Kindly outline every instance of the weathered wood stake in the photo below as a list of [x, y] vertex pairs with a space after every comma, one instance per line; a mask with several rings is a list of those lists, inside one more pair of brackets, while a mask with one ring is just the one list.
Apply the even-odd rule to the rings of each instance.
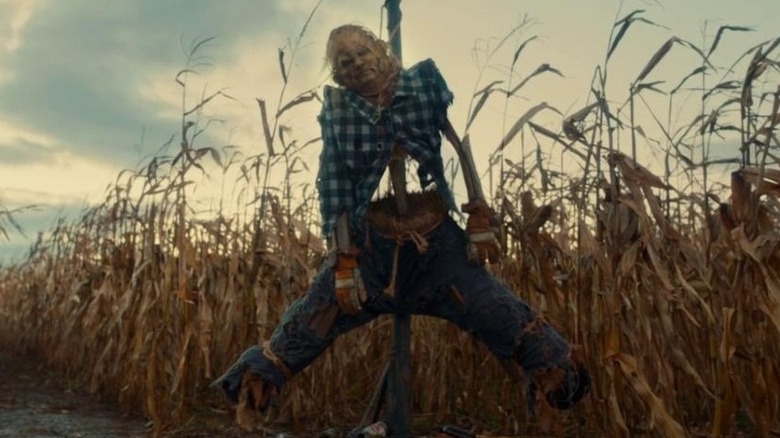
[[[387, 421], [393, 437], [411, 437], [412, 402], [411, 391], [411, 354], [410, 350], [411, 332], [411, 315], [405, 312], [405, 304], [398, 307], [402, 310], [394, 316], [394, 342], [391, 366], [388, 375], [388, 412]], [[385, 0], [385, 6], [388, 17], [387, 26], [390, 46], [393, 53], [398, 59], [402, 61], [400, 0]], [[391, 160], [390, 173], [399, 214], [403, 216], [407, 214], [406, 171], [404, 159]], [[405, 301], [401, 296], [397, 296], [398, 300]]]

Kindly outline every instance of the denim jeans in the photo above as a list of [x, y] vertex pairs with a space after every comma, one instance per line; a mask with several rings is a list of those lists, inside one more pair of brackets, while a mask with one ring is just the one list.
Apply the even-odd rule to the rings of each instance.
[[[530, 307], [483, 268], [469, 263], [466, 254], [467, 236], [454, 220], [448, 217], [426, 237], [428, 246], [422, 254], [411, 241], [400, 244], [397, 262], [395, 297], [383, 293], [393, 279], [394, 255], [399, 243], [369, 228], [356, 233], [366, 238], [356, 239], [360, 249], [359, 266], [367, 294], [362, 310], [357, 315], [340, 312], [335, 298], [333, 266], [325, 266], [314, 279], [307, 293], [289, 307], [270, 339], [271, 350], [287, 367], [292, 374], [300, 372], [310, 364], [339, 336], [371, 321], [381, 314], [402, 313], [431, 316], [446, 319], [479, 339], [500, 359], [516, 361], [529, 377], [536, 371], [562, 369], [565, 373], [564, 397], [572, 396], [576, 391], [587, 391], [589, 377], [571, 361], [571, 346], [555, 329], [543, 320]], [[243, 372], [249, 370], [281, 389], [287, 378], [283, 371], [264, 355], [260, 347], [255, 346], [248, 349], [230, 369], [216, 381], [232, 401], [237, 401]]]

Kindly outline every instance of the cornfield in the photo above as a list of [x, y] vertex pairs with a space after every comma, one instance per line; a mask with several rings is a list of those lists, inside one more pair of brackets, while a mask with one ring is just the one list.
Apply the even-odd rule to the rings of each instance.
[[[504, 135], [490, 163], [489, 191], [502, 219], [505, 257], [494, 273], [561, 330], [584, 356], [595, 381], [590, 395], [571, 412], [557, 412], [543, 405], [537, 417], [528, 417], [521, 383], [514, 380], [482, 345], [446, 322], [418, 316], [412, 322], [415, 427], [449, 422], [495, 434], [569, 436], [662, 437], [780, 436], [780, 202], [780, 160], [777, 127], [780, 122], [780, 38], [753, 46], [725, 73], [709, 62], [723, 36], [746, 29], [723, 25], [707, 49], [673, 37], [654, 53], [631, 86], [620, 109], [606, 93], [607, 65], [631, 23], [645, 20], [637, 10], [617, 22], [604, 63], [596, 69], [587, 106], [562, 119], [557, 132], [533, 120], [548, 106], [532, 106]], [[126, 410], [144, 413], [160, 434], [190, 425], [226, 404], [210, 383], [247, 347], [267, 340], [286, 307], [304, 292], [326, 253], [318, 229], [316, 194], [293, 178], [301, 169], [300, 151], [318, 141], [298, 142], [285, 137], [282, 115], [319, 99], [316, 88], [287, 100], [283, 88], [275, 115], [269, 116], [265, 100], [258, 100], [267, 152], [246, 158], [197, 143], [208, 123], [200, 119], [200, 109], [225, 96], [221, 91], [184, 104], [178, 144], [131, 172], [122, 173], [103, 201], [72, 222], [63, 221], [35, 243], [25, 261], [0, 267], [0, 345], [20, 353], [32, 354]], [[358, 423], [392, 347], [392, 319], [388, 316], [340, 338], [321, 358], [287, 385], [265, 423], [303, 432]], [[221, 205], [204, 218], [192, 208], [192, 189], [206, 166], [225, 170], [239, 168], [237, 214]], [[702, 64], [666, 92], [651, 77], [671, 50], [686, 50]], [[506, 90], [496, 81], [476, 92], [468, 119], [472, 125], [489, 97], [515, 95], [537, 75], [559, 73], [546, 63]], [[702, 102], [693, 118], [677, 128], [662, 118], [685, 92]], [[637, 145], [651, 144], [663, 151], [665, 167], [658, 175], [642, 164]], [[720, 137], [733, 139], [734, 158], [723, 163], [709, 160], [709, 144]], [[647, 109], [664, 137], [653, 144], [636, 122], [637, 107]], [[577, 163], [569, 172], [552, 170], [542, 151], [560, 150], [560, 162]], [[670, 108], [654, 112], [645, 94], [661, 95]], [[730, 181], [717, 181], [710, 168], [731, 165]], [[286, 88], [293, 55], [280, 64]], [[185, 92], [190, 64], [175, 77]], [[722, 82], [707, 85], [706, 78], [724, 73]], [[515, 65], [529, 39], [513, 51]], [[203, 42], [193, 45], [189, 63], [203, 47]], [[699, 79], [703, 87], [687, 88], [685, 83]], [[509, 145], [521, 151], [511, 158]]]

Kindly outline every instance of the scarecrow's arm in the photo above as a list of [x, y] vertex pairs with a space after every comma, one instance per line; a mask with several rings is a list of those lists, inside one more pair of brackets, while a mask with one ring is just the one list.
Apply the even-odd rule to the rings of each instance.
[[471, 151], [469, 141], [467, 136], [461, 141], [449, 120], [447, 120], [444, 132], [445, 136], [454, 147], [458, 155], [465, 181], [469, 204], [478, 201], [485, 201], [485, 199]]
[[462, 206], [462, 210], [469, 215], [466, 226], [466, 231], [469, 237], [469, 243], [467, 248], [469, 261], [475, 264], [482, 265], [487, 261], [492, 264], [499, 261], [501, 249], [498, 237], [500, 226], [496, 213], [486, 202], [479, 179], [471, 152], [467, 135], [461, 142], [448, 119], [444, 131], [445, 135], [455, 148], [458, 154], [466, 185], [468, 197], [468, 202]]

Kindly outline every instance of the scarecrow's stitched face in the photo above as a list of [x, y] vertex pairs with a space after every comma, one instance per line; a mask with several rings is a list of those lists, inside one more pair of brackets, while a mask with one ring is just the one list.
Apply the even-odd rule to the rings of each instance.
[[359, 32], [348, 32], [337, 36], [334, 42], [336, 55], [334, 61], [335, 72], [343, 85], [362, 94], [369, 94], [380, 87], [385, 82], [386, 74], [382, 68], [382, 61], [385, 56], [376, 46], [374, 41]]

